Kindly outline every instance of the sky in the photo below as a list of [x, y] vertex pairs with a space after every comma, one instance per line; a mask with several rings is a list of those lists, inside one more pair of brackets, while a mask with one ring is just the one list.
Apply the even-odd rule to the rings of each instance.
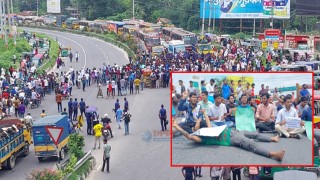
[[[228, 75], [236, 76], [240, 76], [253, 77], [253, 80], [255, 84], [255, 94], [258, 94], [261, 89], [261, 84], [263, 84], [266, 86], [264, 87], [269, 86], [269, 89], [272, 90], [276, 87], [285, 87], [296, 86], [296, 83], [303, 84], [312, 84], [312, 75], [311, 73], [307, 74], [287, 73], [252, 73], [225, 73], [221, 74], [221, 73], [217, 74], [209, 73], [192, 73], [184, 74], [178, 73], [174, 73], [172, 74], [173, 84], [178, 88], [180, 88], [178, 81], [182, 79], [186, 88], [189, 87], [189, 82], [190, 80], [195, 81], [199, 81], [204, 80], [207, 82], [209, 82], [211, 78], [215, 78], [222, 79]], [[199, 78], [197, 80], [193, 79], [194, 76], [197, 76]], [[237, 84], [237, 82], [234, 83]], [[312, 93], [311, 90], [310, 93]]]

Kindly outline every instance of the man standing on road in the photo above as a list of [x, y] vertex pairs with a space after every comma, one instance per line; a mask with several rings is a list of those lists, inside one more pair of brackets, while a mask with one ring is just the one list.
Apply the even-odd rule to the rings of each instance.
[[116, 114], [117, 111], [119, 107], [120, 109], [119, 99], [117, 99], [115, 105], [114, 111]]
[[120, 129], [121, 129], [121, 125], [120, 124], [121, 120], [123, 117], [123, 111], [120, 107], [120, 104], [119, 107], [116, 111], [115, 118], [116, 116], [116, 120], [117, 122], [119, 127], [117, 128]]
[[75, 55], [76, 59], [76, 62], [78, 62], [79, 58], [79, 53], [77, 51]]
[[86, 104], [83, 100], [83, 98], [81, 98], [81, 102], [80, 100], [79, 105], [81, 115], [82, 117], [85, 112]]
[[103, 159], [103, 163], [101, 171], [103, 172], [105, 168], [105, 164], [107, 164], [106, 170], [107, 168], [107, 173], [111, 172], [109, 170], [109, 163], [110, 157], [111, 145], [107, 144], [107, 139], [104, 139], [104, 146]]
[[135, 80], [134, 79], [135, 89], [135, 94], [137, 94], [138, 93], [139, 95], [139, 86], [141, 81], [140, 80], [137, 76]]
[[182, 169], [182, 173], [185, 179], [186, 180], [194, 180], [196, 177], [196, 173], [194, 167], [183, 167]]
[[72, 102], [73, 114], [73, 121], [76, 121], [77, 120], [78, 110], [79, 105], [77, 101], [77, 98], [74, 99], [76, 100]]
[[71, 97], [68, 103], [68, 110], [69, 114], [68, 112], [69, 116], [69, 119], [72, 120], [73, 106], [72, 107], [73, 101], [72, 103], [72, 99]]
[[58, 113], [62, 112], [62, 96], [60, 91], [59, 90], [56, 96], [56, 101], [58, 108]]
[[131, 117], [131, 114], [127, 113], [129, 112], [124, 112], [123, 117], [124, 121], [125, 133], [124, 135], [128, 135], [129, 133], [129, 125]]
[[129, 110], [129, 106], [128, 101], [125, 97], [124, 100], [124, 112], [127, 112]]
[[103, 126], [99, 123], [95, 125], [93, 129], [94, 129], [95, 141], [93, 150], [94, 149], [96, 149], [96, 145], [97, 141], [99, 142], [99, 146], [98, 149], [100, 149], [100, 145], [102, 133]]
[[87, 83], [85, 75], [83, 75], [81, 79], [82, 83], [82, 87], [84, 93], [85, 90], [86, 84]]
[[71, 51], [70, 51], [69, 55], [70, 61], [71, 64], [72, 62], [73, 55]]
[[161, 106], [161, 108], [159, 112], [159, 116], [161, 123], [162, 131], [167, 130], [166, 123], [167, 116], [166, 112], [166, 108], [165, 110], [163, 103]]

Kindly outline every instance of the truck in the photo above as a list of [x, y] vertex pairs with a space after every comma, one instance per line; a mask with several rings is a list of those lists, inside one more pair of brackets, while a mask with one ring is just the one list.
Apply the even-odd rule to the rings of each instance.
[[16, 159], [17, 158], [21, 156], [26, 157], [29, 153], [29, 145], [32, 144], [30, 133], [30, 128], [27, 128], [27, 126], [23, 125], [21, 121], [18, 119], [4, 119], [0, 121], [0, 169], [5, 168], [10, 170], [14, 168]]
[[[65, 115], [53, 115], [49, 116], [46, 116], [34, 122], [32, 127], [33, 133], [34, 149], [35, 153], [35, 157], [37, 157], [39, 161], [40, 162], [44, 161], [45, 158], [52, 157], [57, 157], [61, 159], [62, 161], [65, 157], [65, 151], [67, 150], [67, 146], [69, 141], [69, 137], [72, 131], [72, 129], [68, 117]], [[62, 132], [57, 144], [58, 145], [55, 145], [53, 140], [49, 134], [46, 129], [48, 127], [58, 127], [62, 128]]]
[[171, 40], [173, 41], [169, 41], [168, 46], [168, 51], [173, 54], [175, 55], [176, 54], [180, 52], [185, 52], [186, 50], [185, 46], [184, 41], [180, 40]]

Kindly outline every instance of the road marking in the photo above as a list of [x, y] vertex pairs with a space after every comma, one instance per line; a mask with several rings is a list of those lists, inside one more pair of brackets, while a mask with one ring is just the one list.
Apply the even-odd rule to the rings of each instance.
[[[56, 36], [61, 37], [68, 40], [73, 42], [79, 46], [82, 50], [84, 53], [85, 57], [85, 61], [83, 62], [85, 62], [83, 68], [85, 69], [87, 61], [87, 55], [85, 50], [82, 45], [75, 41], [69, 38], [62, 36], [58, 34], [53, 33], [46, 31], [47, 34], [55, 35]], [[33, 29], [34, 31], [39, 32], [39, 30], [35, 29]]]

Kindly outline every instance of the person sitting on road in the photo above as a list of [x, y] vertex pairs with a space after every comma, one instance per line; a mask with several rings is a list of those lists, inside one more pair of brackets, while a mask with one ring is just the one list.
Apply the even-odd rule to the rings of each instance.
[[275, 122], [274, 123], [275, 118], [273, 109], [273, 105], [268, 102], [268, 100], [270, 97], [270, 96], [267, 92], [266, 94], [262, 94], [261, 99], [261, 104], [259, 104], [257, 108], [256, 117], [258, 121], [256, 125], [260, 132], [267, 131], [271, 132], [272, 131], [274, 130]]
[[[277, 151], [272, 151], [263, 146], [261, 146], [251, 139], [263, 142], [279, 142], [279, 137], [277, 136], [271, 137], [260, 134], [256, 132], [246, 132], [248, 131], [241, 132], [231, 129], [227, 128], [221, 133], [219, 137], [215, 137], [197, 136], [191, 135], [179, 126], [173, 118], [172, 127], [178, 131], [184, 136], [188, 139], [197, 143], [208, 145], [216, 145], [233, 146], [238, 147], [269, 158], [274, 158], [279, 161], [283, 161], [282, 160], [285, 154], [285, 150]], [[206, 115], [205, 110], [201, 110], [205, 117], [206, 123], [208, 128], [212, 128], [209, 117]], [[199, 124], [201, 120], [198, 120], [195, 130], [199, 130]], [[230, 136], [230, 138], [225, 138], [224, 134], [226, 137]]]
[[298, 114], [296, 110], [292, 107], [292, 99], [291, 95], [287, 95], [284, 99], [284, 108], [279, 111], [278, 116], [276, 121], [275, 130], [279, 133], [280, 137], [283, 135], [288, 138], [295, 138], [300, 139], [301, 137], [300, 133], [301, 134], [305, 131], [304, 122], [305, 121], [301, 121], [300, 124], [300, 128], [290, 129], [286, 127], [287, 121], [286, 123], [287, 118], [291, 117], [298, 118]]

